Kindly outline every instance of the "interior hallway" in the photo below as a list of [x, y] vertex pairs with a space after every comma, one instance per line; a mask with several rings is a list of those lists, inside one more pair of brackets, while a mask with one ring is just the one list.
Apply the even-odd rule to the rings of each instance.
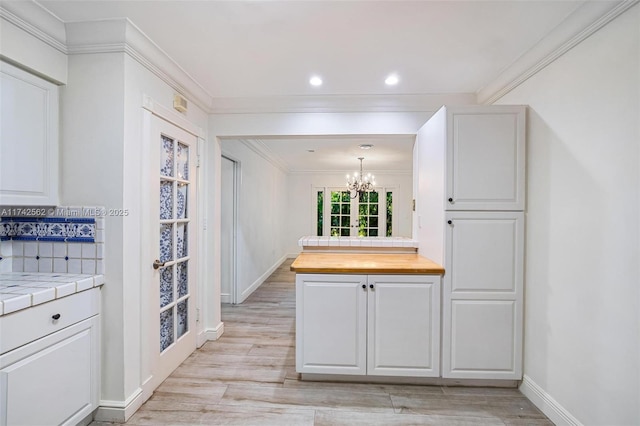
[[[301, 382], [295, 369], [295, 273], [288, 271], [293, 259], [285, 261], [242, 305], [224, 305], [222, 315], [225, 326], [224, 335], [217, 341], [209, 342], [195, 352], [160, 386], [149, 400], [132, 416], [127, 425], [222, 425], [233, 424], [256, 425], [412, 425], [419, 424], [444, 425], [553, 425], [548, 419], [516, 389], [469, 388], [430, 386]], [[94, 426], [107, 424], [94, 422]]]

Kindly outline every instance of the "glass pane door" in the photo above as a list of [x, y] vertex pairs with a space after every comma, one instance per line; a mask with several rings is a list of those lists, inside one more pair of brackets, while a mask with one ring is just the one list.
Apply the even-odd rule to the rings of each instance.
[[152, 158], [149, 162], [152, 186], [150, 209], [150, 237], [155, 256], [149, 261], [153, 263], [148, 303], [149, 309], [148, 348], [151, 365], [153, 383], [157, 386], [196, 349], [196, 330], [195, 305], [197, 247], [196, 185], [197, 169], [195, 165], [197, 140], [196, 136], [153, 115], [151, 126]]
[[160, 323], [160, 352], [163, 352], [189, 331], [189, 317], [190, 289], [188, 273], [189, 252], [187, 243], [191, 224], [189, 208], [189, 188], [192, 184], [189, 171], [189, 153], [190, 147], [167, 135], [160, 135], [161, 151], [159, 172], [160, 186], [160, 211], [159, 244], [160, 260], [165, 266], [160, 269], [159, 291]]
[[[352, 199], [349, 191], [334, 189], [329, 189], [328, 203], [325, 207], [325, 216], [321, 215], [320, 202], [325, 199], [319, 196], [323, 192], [318, 192], [317, 202], [318, 206], [317, 221], [318, 235], [374, 237], [381, 236], [391, 236], [391, 222], [387, 223], [391, 218], [392, 203], [391, 192], [386, 193], [375, 191], [359, 193]], [[329, 221], [321, 234], [320, 229], [324, 224], [323, 217], [328, 217]]]

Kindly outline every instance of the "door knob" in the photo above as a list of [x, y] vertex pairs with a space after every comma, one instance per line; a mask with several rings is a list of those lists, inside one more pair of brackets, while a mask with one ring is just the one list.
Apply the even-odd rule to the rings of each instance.
[[157, 258], [155, 261], [154, 259], [153, 265], [152, 265], [155, 270], [159, 269], [159, 268], [164, 266], [166, 262], [160, 262], [159, 258], [158, 260]]

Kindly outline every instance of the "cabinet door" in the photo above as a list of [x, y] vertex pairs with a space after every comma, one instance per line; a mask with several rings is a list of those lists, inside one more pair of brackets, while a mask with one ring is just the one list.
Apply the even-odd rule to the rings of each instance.
[[368, 345], [367, 374], [374, 375], [396, 376], [439, 377], [440, 327], [440, 276], [430, 276], [372, 275], [368, 277], [369, 286], [368, 295]]
[[0, 356], [0, 425], [75, 425], [94, 410], [97, 406], [99, 386], [98, 339], [98, 316], [91, 318]]
[[296, 371], [302, 373], [341, 374], [366, 375], [366, 334], [367, 304], [366, 275], [340, 275], [296, 274]]
[[447, 115], [446, 206], [447, 210], [524, 210], [525, 150], [525, 106], [471, 106], [469, 107], [447, 107]]
[[0, 205], [58, 205], [58, 89], [56, 85], [8, 64], [0, 61], [0, 81], [1, 91], [0, 122], [2, 123], [0, 131]]
[[452, 212], [447, 215], [448, 222], [446, 237], [445, 275], [443, 289], [443, 377], [489, 379], [520, 379], [522, 359], [522, 316], [524, 216], [522, 212]]

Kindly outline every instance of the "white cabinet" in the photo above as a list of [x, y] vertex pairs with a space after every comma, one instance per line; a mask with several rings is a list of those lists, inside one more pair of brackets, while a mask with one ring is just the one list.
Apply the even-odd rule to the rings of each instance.
[[0, 205], [58, 205], [58, 112], [59, 106], [58, 89], [56, 85], [4, 62], [0, 62], [0, 120], [1, 124], [0, 129]]
[[[21, 329], [15, 330], [14, 324], [24, 323], [27, 329], [32, 330], [40, 324], [44, 334], [31, 342], [12, 349], [0, 355], [0, 425], [76, 425], [96, 409], [99, 401], [100, 371], [99, 355], [100, 341], [98, 308], [99, 304], [99, 289], [93, 289], [0, 317], [0, 325], [4, 335], [19, 334]], [[67, 303], [71, 301], [85, 302], [88, 296], [90, 300], [90, 306], [94, 308], [89, 317], [76, 318], [73, 306]], [[67, 317], [75, 318], [75, 322], [50, 334], [50, 324], [62, 321]], [[86, 312], [86, 306], [81, 306], [79, 311]]]
[[525, 109], [521, 106], [474, 106], [468, 107], [445, 108], [446, 118], [446, 163], [446, 190], [445, 194], [447, 210], [520, 210], [524, 209], [525, 147]]
[[414, 149], [414, 172], [416, 207], [413, 238], [418, 240], [419, 254], [446, 266], [443, 282], [442, 376], [446, 378], [467, 379], [522, 379], [522, 369], [524, 226], [525, 182], [525, 106], [468, 106], [464, 107], [442, 107], [418, 132]]
[[442, 363], [443, 377], [452, 378], [502, 379], [520, 379], [522, 375], [521, 367], [522, 349], [523, 262], [524, 214], [520, 212], [449, 212], [447, 216], [445, 270], [443, 285], [443, 355]]
[[296, 274], [296, 370], [301, 373], [433, 377], [439, 376], [439, 314], [440, 298], [439, 289], [440, 277], [428, 275], [372, 275]]

